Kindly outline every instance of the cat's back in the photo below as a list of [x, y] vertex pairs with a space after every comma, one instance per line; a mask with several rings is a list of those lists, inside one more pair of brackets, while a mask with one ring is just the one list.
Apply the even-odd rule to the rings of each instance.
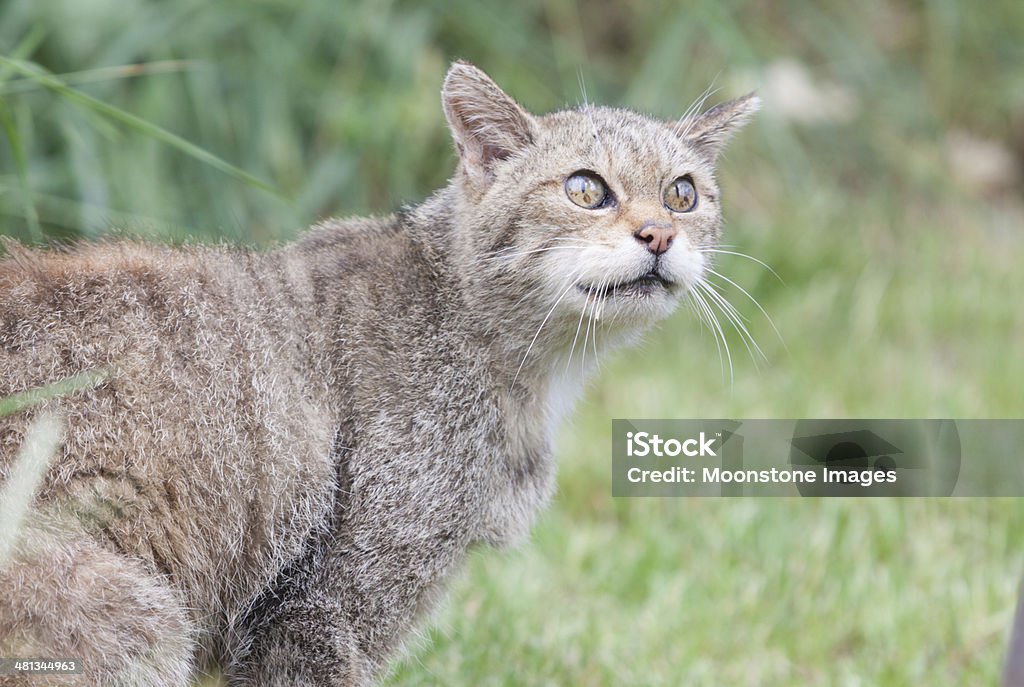
[[[282, 558], [294, 555], [306, 533], [326, 509], [332, 480], [329, 462], [332, 420], [324, 414], [321, 390], [310, 371], [315, 333], [303, 324], [307, 306], [300, 267], [273, 256], [228, 248], [168, 248], [132, 242], [109, 242], [56, 250], [31, 250], [8, 244], [8, 255], [0, 261], [0, 397], [21, 397], [26, 408], [0, 418], [0, 481], [5, 477], [33, 417], [44, 409], [58, 411], [65, 424], [63, 442], [46, 475], [35, 507], [83, 515], [85, 525], [174, 579], [194, 607], [232, 609], [272, 574]], [[31, 395], [47, 385], [59, 395], [40, 404]], [[253, 583], [229, 587], [221, 581], [248, 579]]]
[[[247, 314], [256, 311], [252, 290], [256, 270], [252, 256], [219, 250], [175, 249], [125, 241], [85, 244], [49, 250], [31, 249], [7, 242], [7, 255], [0, 260], [0, 397], [24, 393], [86, 374], [107, 379], [106, 387], [137, 399], [166, 387], [167, 393], [199, 379], [204, 368], [213, 373], [213, 366], [243, 365], [246, 352], [240, 344]], [[164, 397], [163, 412], [173, 412], [174, 394]], [[207, 393], [216, 389], [204, 384]]]
[[166, 346], [169, 337], [182, 339], [182, 328], [189, 323], [188, 313], [202, 303], [206, 309], [214, 307], [219, 296], [211, 288], [209, 268], [196, 255], [127, 242], [111, 242], [48, 250], [30, 249], [8, 242], [6, 256], [0, 260], [0, 370], [0, 396], [59, 381], [63, 377], [113, 364], [130, 365]]

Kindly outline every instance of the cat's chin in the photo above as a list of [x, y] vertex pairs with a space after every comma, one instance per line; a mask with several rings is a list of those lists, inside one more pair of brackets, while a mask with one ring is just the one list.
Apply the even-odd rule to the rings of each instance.
[[605, 282], [597, 286], [587, 283], [577, 284], [577, 290], [585, 299], [586, 303], [591, 304], [598, 308], [621, 304], [631, 304], [637, 307], [650, 307], [657, 308], [667, 302], [675, 304], [686, 289], [682, 283], [671, 279], [656, 271], [651, 271], [638, 277], [625, 279], [612, 283]]
[[649, 273], [640, 277], [599, 287], [587, 284], [578, 284], [576, 288], [590, 299], [601, 301], [621, 299], [640, 299], [671, 295], [679, 285], [655, 273]]
[[599, 287], [582, 284], [577, 285], [577, 291], [581, 298], [580, 309], [593, 317], [619, 323], [627, 327], [659, 320], [672, 314], [680, 303], [686, 291], [686, 287], [681, 282], [674, 282], [656, 275], [645, 275], [638, 278]]

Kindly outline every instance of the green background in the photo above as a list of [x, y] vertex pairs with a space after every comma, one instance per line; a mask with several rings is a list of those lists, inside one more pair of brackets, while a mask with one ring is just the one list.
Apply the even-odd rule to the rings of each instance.
[[1024, 555], [1024, 513], [1015, 500], [611, 499], [610, 490], [611, 417], [1018, 417], [1024, 414], [1024, 270], [1024, 182], [1024, 3], [771, 2], [383, 2], [252, 0], [6, 0], [0, 4], [0, 54], [16, 60], [0, 62], [0, 232], [28, 241], [100, 237], [115, 231], [161, 241], [222, 240], [263, 245], [287, 239], [322, 216], [388, 212], [442, 185], [455, 165], [437, 96], [446, 65], [458, 56], [477, 63], [532, 111], [549, 111], [587, 99], [674, 118], [713, 83], [711, 103], [756, 87], [765, 98], [765, 110], [732, 144], [721, 164], [727, 244], [772, 266], [779, 278], [752, 260], [722, 255], [717, 269], [758, 299], [782, 336], [738, 287], [720, 282], [766, 356], [755, 360], [736, 331], [728, 331], [732, 376], [707, 328], [684, 309], [636, 348], [609, 360], [560, 438], [560, 490], [528, 545], [514, 552], [477, 551], [436, 619], [387, 678], [390, 685], [794, 685], [991, 684], [997, 677]]

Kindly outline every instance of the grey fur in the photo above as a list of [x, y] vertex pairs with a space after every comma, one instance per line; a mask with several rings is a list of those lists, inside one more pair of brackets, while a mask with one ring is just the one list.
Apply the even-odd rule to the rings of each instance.
[[[589, 106], [539, 117], [526, 113], [475, 66], [456, 62], [445, 80], [443, 101], [461, 161], [451, 183], [419, 206], [385, 218], [326, 221], [293, 245], [264, 253], [218, 247], [171, 248], [114, 241], [47, 253], [11, 245], [0, 267], [0, 397], [91, 370], [106, 370], [103, 383], [0, 420], [0, 477], [5, 476], [33, 418], [48, 410], [64, 414], [67, 431], [11, 558], [0, 565], [0, 655], [78, 656], [87, 671], [67, 684], [182, 685], [199, 670], [219, 663], [233, 685], [365, 685], [380, 676], [410, 630], [432, 608], [471, 545], [509, 546], [522, 539], [554, 490], [551, 438], [600, 351], [628, 342], [675, 308], [706, 266], [697, 248], [716, 245], [722, 225], [712, 165], [720, 142], [758, 106], [752, 97], [714, 108], [711, 118], [690, 117], [682, 127], [621, 110]], [[605, 289], [648, 272], [655, 259], [632, 234], [654, 220], [677, 228], [679, 236], [658, 265], [675, 287]], [[561, 186], [579, 168], [600, 173], [617, 199], [616, 206], [590, 211], [571, 204]], [[660, 203], [664, 186], [683, 173], [692, 175], [701, 200], [692, 214], [672, 214]], [[590, 343], [580, 350], [583, 324]]]

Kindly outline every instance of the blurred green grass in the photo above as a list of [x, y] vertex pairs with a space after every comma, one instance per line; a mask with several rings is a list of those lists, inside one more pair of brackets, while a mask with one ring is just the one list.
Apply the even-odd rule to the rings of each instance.
[[[768, 356], [757, 368], [733, 331], [734, 379], [723, 373], [712, 337], [685, 311], [608, 364], [560, 440], [560, 493], [525, 550], [476, 553], [440, 616], [440, 622], [394, 671], [388, 684], [785, 685], [793, 684], [964, 685], [995, 681], [1023, 560], [1024, 514], [1016, 501], [613, 500], [610, 495], [610, 417], [1024, 417], [1024, 270], [1024, 191], [1020, 171], [1024, 144], [1024, 3], [997, 0], [979, 7], [948, 0], [919, 4], [884, 1], [651, 3], [540, 1], [496, 5], [468, 2], [241, 1], [10, 0], [0, 5], [0, 53], [65, 78], [70, 87], [144, 123], [119, 119], [0, 65], [0, 232], [25, 240], [93, 238], [116, 232], [166, 241], [222, 240], [263, 245], [290, 238], [321, 216], [388, 212], [442, 185], [455, 164], [437, 97], [444, 68], [456, 56], [475, 61], [527, 106], [540, 112], [583, 101], [581, 79], [590, 101], [634, 107], [666, 118], [678, 116], [711, 82], [722, 88], [715, 100], [758, 87], [767, 100], [763, 114], [731, 147], [721, 165], [728, 243], [772, 265], [782, 281], [751, 261], [722, 255], [721, 271], [759, 299], [783, 336], [784, 347], [758, 309], [735, 288], [725, 289]], [[159, 132], [169, 132], [278, 189], [275, 195], [185, 149]]]

